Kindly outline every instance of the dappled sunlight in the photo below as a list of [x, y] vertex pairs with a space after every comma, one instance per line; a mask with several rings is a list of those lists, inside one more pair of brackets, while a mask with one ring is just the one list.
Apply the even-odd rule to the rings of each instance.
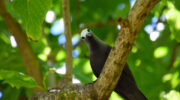
[[47, 57], [51, 51], [51, 48], [49, 47], [45, 47], [43, 52], [40, 54], [38, 54], [38, 58], [42, 60], [43, 61], [47, 61]]
[[14, 36], [11, 35], [10, 38], [11, 46], [14, 48], [18, 47], [17, 46], [16, 40], [15, 40]]
[[65, 74], [66, 72], [66, 68], [64, 63], [61, 67], [57, 68], [52, 68], [54, 69], [56, 73], [61, 74]]
[[118, 31], [119, 30], [121, 29], [121, 25], [119, 23], [117, 26]]
[[88, 62], [87, 60], [83, 66], [85, 67], [82, 67], [84, 72], [87, 73], [91, 73], [92, 71], [90, 64], [89, 60]]
[[178, 59], [177, 58], [173, 64], [173, 67], [177, 68], [178, 66], [179, 64], [180, 66], [180, 60]]
[[151, 32], [150, 35], [150, 39], [153, 41], [157, 40], [157, 39], [160, 35], [161, 34], [157, 31], [153, 31], [155, 32]]
[[45, 55], [49, 55], [51, 51], [51, 48], [49, 47], [45, 47], [44, 51], [43, 51]]
[[73, 60], [74, 68], [73, 67], [74, 71], [75, 72], [73, 72], [76, 77], [77, 78], [83, 83], [89, 83], [96, 80], [97, 79], [94, 75], [93, 73], [92, 75], [92, 70], [90, 66], [89, 61], [85, 59], [81, 59], [77, 58]]
[[138, 59], [135, 61], [135, 66], [138, 67], [141, 65], [141, 61], [142, 60]]
[[54, 11], [50, 10], [46, 13], [46, 17], [45, 20], [47, 23], [51, 23], [55, 20], [56, 16]]
[[47, 56], [46, 55], [42, 53], [43, 54], [39, 54], [38, 57], [40, 59], [43, 61], [47, 61]]
[[[175, 7], [171, 6], [171, 8], [168, 12], [166, 16], [167, 19], [172, 20], [175, 18], [176, 20], [175, 24], [174, 22], [176, 29], [180, 29], [180, 18], [179, 20], [180, 13]], [[178, 17], [178, 18], [177, 19], [177, 17]]]
[[60, 50], [57, 55], [56, 58], [57, 61], [61, 61], [61, 60], [65, 59], [65, 55], [66, 57], [65, 52], [64, 50]]
[[158, 23], [156, 27], [157, 29], [157, 31], [163, 31], [165, 27], [163, 23], [161, 22], [159, 23]]
[[163, 93], [162, 91], [160, 95], [161, 99], [162, 100], [180, 100], [180, 92], [179, 92], [175, 90], [171, 90], [171, 91], [167, 93], [163, 91]]
[[169, 73], [164, 75], [162, 79], [164, 80], [162, 80], [165, 84], [165, 82], [169, 82], [170, 83], [172, 88], [176, 88], [180, 83], [180, 79], [179, 72], [175, 72], [173, 73]]
[[146, 25], [144, 28], [144, 29], [149, 35], [151, 41], [155, 41], [159, 38], [160, 34], [160, 32], [162, 32], [165, 28], [163, 21], [165, 21], [164, 16], [161, 16], [160, 18], [162, 22], [158, 22], [158, 18], [156, 16], [152, 17], [152, 19], [151, 24]]
[[78, 48], [73, 49], [72, 54], [73, 57], [76, 58], [78, 57], [81, 51], [81, 49], [77, 47]]
[[173, 72], [173, 76], [171, 82], [172, 88], [176, 88], [180, 83], [180, 79], [179, 72], [175, 72], [174, 74]]
[[166, 16], [167, 21], [170, 26], [170, 29], [172, 33], [175, 37], [176, 40], [179, 41], [180, 41], [180, 33], [179, 35], [180, 27], [180, 17], [179, 19], [180, 15], [180, 11], [171, 3], [173, 2], [168, 2], [169, 9], [168, 10]]
[[154, 31], [154, 27], [151, 25], [146, 25], [144, 29], [148, 34], [152, 33]]
[[168, 53], [168, 48], [166, 47], [161, 46], [161, 47], [156, 48], [154, 51], [154, 57], [157, 58], [161, 58], [167, 55]]
[[63, 34], [59, 36], [58, 39], [58, 44], [60, 45], [64, 45], [66, 41], [65, 35]]
[[116, 92], [112, 92], [112, 93], [109, 99], [107, 100], [125, 100], [123, 98], [119, 96]]
[[137, 0], [128, 0], [130, 1], [131, 9], [133, 7], [136, 1]]
[[0, 90], [0, 98], [2, 98], [3, 94]]
[[78, 80], [73, 74], [72, 83], [81, 83], [80, 80]]
[[62, 18], [59, 20], [55, 21], [53, 25], [50, 29], [51, 34], [54, 35], [59, 35], [60, 33], [64, 33], [64, 22]]
[[136, 53], [138, 52], [138, 48], [135, 46], [133, 46], [131, 52]]
[[172, 78], [172, 73], [168, 73], [170, 74], [165, 74], [163, 77], [163, 82], [166, 82], [171, 80]]

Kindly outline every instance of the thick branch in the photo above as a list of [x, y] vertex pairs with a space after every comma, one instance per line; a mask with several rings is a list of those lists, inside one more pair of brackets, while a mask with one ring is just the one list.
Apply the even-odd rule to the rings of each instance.
[[[120, 21], [122, 21], [120, 23], [122, 27], [120, 32], [115, 43], [115, 45], [112, 49], [110, 54], [105, 64], [105, 66], [100, 76], [96, 82], [92, 84], [84, 85], [80, 85], [76, 86], [75, 84], [66, 86], [62, 89], [61, 90], [59, 97], [64, 100], [75, 100], [73, 99], [80, 100], [87, 100], [88, 97], [88, 99], [99, 100], [107, 100], [113, 90], [120, 76], [123, 69], [124, 65], [131, 50], [133, 44], [136, 39], [136, 38], [145, 19], [150, 12], [150, 10], [160, 1], [158, 0], [137, 0], [133, 8], [130, 12], [126, 20], [121, 19]], [[66, 98], [61, 98], [61, 97], [65, 97]]]
[[121, 31], [119, 33], [114, 46], [112, 49], [106, 62], [103, 70], [100, 76], [95, 84], [95, 87], [97, 91], [98, 95], [98, 100], [105, 100], [109, 97], [111, 92], [112, 92], [115, 87], [123, 69], [124, 65], [125, 64], [132, 47], [133, 44], [137, 37], [141, 27], [145, 19], [150, 12], [151, 10], [160, 0], [136, 0], [136, 2], [134, 6], [131, 10], [126, 20], [121, 20], [121, 23], [120, 23], [122, 27]]
[[63, 15], [63, 17], [65, 28], [66, 43], [66, 75], [65, 75], [68, 80], [69, 83], [72, 83], [72, 46], [71, 35], [71, 31], [70, 16], [69, 1], [70, 0], [62, 0]]
[[[28, 43], [26, 34], [25, 33], [22, 29], [21, 27], [12, 17], [7, 11], [6, 9], [4, 0], [0, 0], [0, 13], [4, 20], [11, 34], [15, 37], [18, 47], [19, 50], [22, 57], [24, 63], [26, 67], [28, 74], [33, 77], [38, 84], [43, 87], [42, 80], [42, 75], [40, 69], [39, 63], [36, 58], [29, 43]], [[38, 91], [41, 89], [36, 89], [34, 90]]]
[[56, 88], [48, 90], [50, 91], [48, 92], [43, 92], [37, 93], [33, 96], [32, 96], [30, 100], [96, 100], [97, 96], [97, 94], [95, 90], [94, 89], [93, 84], [81, 85], [83, 84], [73, 84], [69, 85], [61, 89]]

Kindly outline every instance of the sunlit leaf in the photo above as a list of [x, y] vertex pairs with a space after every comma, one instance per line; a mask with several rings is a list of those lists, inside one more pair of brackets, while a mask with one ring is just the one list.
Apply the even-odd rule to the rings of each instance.
[[157, 58], [160, 58], [166, 56], [168, 52], [168, 48], [166, 47], [160, 47], [156, 48], [154, 52], [154, 56]]
[[14, 8], [22, 18], [26, 26], [26, 32], [31, 39], [34, 40], [38, 40], [41, 34], [41, 25], [43, 22], [45, 18], [46, 13], [50, 7], [52, 2], [52, 0], [13, 0], [13, 4]]
[[180, 92], [179, 92], [175, 90], [171, 90], [170, 92], [166, 94], [164, 93], [160, 94], [163, 95], [161, 97], [162, 99], [160, 100], [180, 100]]
[[170, 26], [171, 33], [174, 34], [175, 38], [179, 43], [180, 41], [180, 11], [179, 11], [170, 3], [169, 2], [170, 9], [168, 10], [166, 15], [167, 21]]
[[0, 80], [3, 80], [4, 85], [5, 83], [10, 85], [12, 87], [20, 88], [21, 87], [32, 88], [37, 86], [36, 82], [30, 77], [29, 77], [26, 75], [22, 73], [14, 71], [0, 70]]

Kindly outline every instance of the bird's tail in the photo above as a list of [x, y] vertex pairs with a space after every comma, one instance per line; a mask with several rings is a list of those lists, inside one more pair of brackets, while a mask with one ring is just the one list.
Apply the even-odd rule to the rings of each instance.
[[132, 92], [122, 91], [124, 90], [115, 89], [115, 92], [119, 94], [121, 96], [126, 100], [148, 100], [139, 89], [133, 89], [132, 91], [130, 90]]
[[125, 77], [123, 77], [122, 76], [123, 76], [123, 73], [121, 77], [123, 79], [120, 79], [116, 86], [115, 91], [117, 93], [121, 96], [126, 100], [148, 100], [144, 95], [138, 88], [135, 82], [129, 80]]
[[124, 100], [148, 100], [138, 88], [131, 72], [127, 64], [126, 64], [123, 71], [121, 76], [116, 86], [115, 91], [117, 93], [123, 97], [126, 99]]

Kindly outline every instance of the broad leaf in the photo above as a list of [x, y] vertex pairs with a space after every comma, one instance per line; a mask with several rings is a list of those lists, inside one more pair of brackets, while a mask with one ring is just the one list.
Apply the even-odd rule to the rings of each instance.
[[168, 11], [166, 16], [168, 24], [169, 24], [170, 30], [171, 32], [174, 36], [177, 41], [180, 42], [180, 11], [178, 11], [175, 7], [174, 8], [172, 4], [171, 7]]
[[32, 88], [37, 86], [36, 82], [30, 77], [22, 73], [14, 71], [0, 70], [0, 80], [3, 80], [3, 83], [6, 83], [13, 87], [20, 88], [21, 87]]
[[23, 21], [25, 24], [26, 28], [26, 32], [29, 37], [34, 40], [38, 40], [41, 34], [41, 24], [43, 23], [46, 13], [50, 7], [52, 2], [52, 0], [14, 0], [13, 2], [13, 6], [14, 8], [23, 20]]

